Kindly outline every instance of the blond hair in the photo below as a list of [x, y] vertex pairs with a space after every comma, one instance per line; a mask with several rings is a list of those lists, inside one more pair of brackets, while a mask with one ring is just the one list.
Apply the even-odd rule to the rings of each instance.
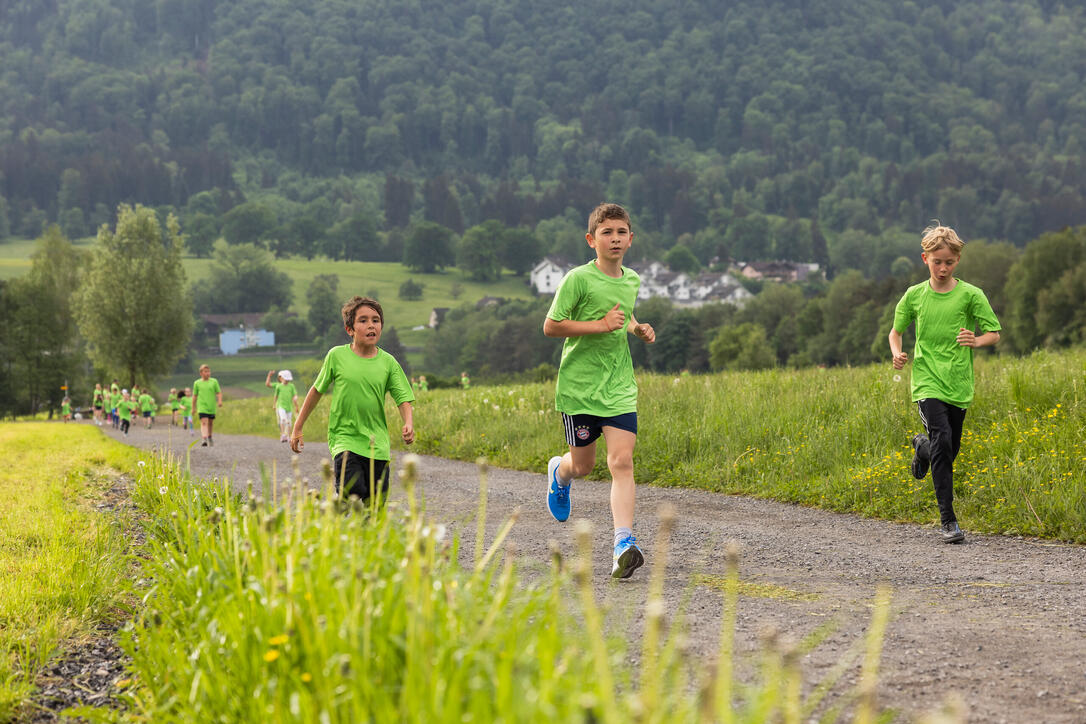
[[210, 369], [208, 364], [202, 364], [198, 369], [199, 372], [201, 372], [205, 369]]
[[921, 242], [922, 249], [928, 254], [941, 248], [945, 248], [955, 255], [960, 255], [964, 246], [964, 242], [952, 228], [940, 225], [937, 220], [924, 230]]

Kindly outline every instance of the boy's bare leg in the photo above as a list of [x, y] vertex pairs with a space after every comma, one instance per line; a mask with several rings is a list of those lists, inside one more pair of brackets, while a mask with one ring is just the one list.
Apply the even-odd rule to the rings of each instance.
[[592, 444], [582, 447], [576, 447], [570, 446], [569, 451], [563, 456], [557, 472], [560, 480], [570, 481], [575, 478], [582, 478], [589, 474], [595, 466], [596, 452], [596, 445], [594, 441]]
[[605, 426], [602, 431], [607, 447], [607, 463], [612, 476], [610, 499], [615, 528], [633, 528], [636, 490], [633, 473], [633, 452], [636, 441], [636, 435], [626, 430]]

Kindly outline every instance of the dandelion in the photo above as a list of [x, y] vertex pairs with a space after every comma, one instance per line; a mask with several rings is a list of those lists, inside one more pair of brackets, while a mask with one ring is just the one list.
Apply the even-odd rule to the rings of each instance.
[[893, 377], [893, 381], [895, 382], [899, 382], [902, 380], [902, 376], [896, 373]]
[[266, 662], [273, 662], [277, 660], [280, 656], [280, 652], [275, 649], [271, 649], [266, 652], [263, 657]]
[[140, 468], [145, 467], [146, 465], [145, 461], [141, 460], [137, 463]]
[[312, 675], [307, 672], [303, 672], [300, 676], [301, 682], [308, 683], [312, 681]]
[[168, 490], [167, 486], [163, 486], [159, 488], [159, 492], [162, 496], [163, 495], [167, 494]]
[[285, 644], [289, 637], [285, 634], [281, 634], [273, 637], [269, 640], [269, 644], [273, 646], [279, 646]]

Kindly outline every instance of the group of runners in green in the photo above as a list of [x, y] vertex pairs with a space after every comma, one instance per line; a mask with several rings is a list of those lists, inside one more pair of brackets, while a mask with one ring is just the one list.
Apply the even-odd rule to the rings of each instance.
[[[637, 433], [637, 387], [629, 345], [630, 334], [651, 345], [655, 340], [654, 328], [633, 316], [641, 280], [635, 271], [622, 265], [634, 237], [629, 213], [618, 204], [604, 203], [591, 211], [585, 238], [596, 258], [570, 271], [560, 283], [543, 323], [544, 335], [564, 339], [555, 392], [567, 449], [549, 460], [546, 472], [546, 507], [555, 520], [565, 523], [572, 513], [571, 488], [575, 479], [588, 475], [595, 466], [597, 439], [604, 438], [611, 480], [610, 503], [614, 531], [612, 577], [629, 578], [646, 560], [634, 534], [635, 486], [633, 456]], [[915, 338], [910, 393], [925, 431], [913, 436], [912, 475], [923, 480], [930, 468], [944, 542], [959, 543], [965, 539], [953, 509], [953, 463], [960, 449], [964, 419], [974, 394], [973, 349], [998, 343], [1000, 324], [982, 290], [953, 276], [965, 244], [952, 228], [936, 224], [923, 230], [921, 259], [929, 271], [929, 279], [908, 288], [898, 303], [888, 338], [893, 369], [902, 370], [910, 358], [903, 350], [903, 333], [915, 323]], [[323, 395], [333, 389], [327, 436], [338, 494], [368, 501], [373, 494], [385, 499], [389, 485], [390, 438], [384, 410], [385, 397], [390, 394], [401, 416], [400, 437], [406, 445], [415, 440], [413, 405], [417, 393], [428, 390], [425, 376], [409, 380], [394, 357], [379, 347], [385, 312], [377, 300], [356, 295], [342, 306], [341, 315], [350, 343], [330, 348], [300, 407], [291, 371], [269, 371], [264, 384], [274, 390], [274, 404], [281, 438], [296, 453], [302, 453], [304, 425]], [[204, 364], [190, 392], [171, 390], [171, 405], [190, 395], [192, 415], [200, 417], [202, 445], [213, 445], [213, 422], [222, 402], [221, 389]], [[141, 392], [138, 402], [114, 383], [108, 391], [95, 386], [95, 420], [100, 425], [104, 409], [126, 431], [133, 412], [138, 409], [153, 423], [153, 399]], [[462, 388], [471, 388], [466, 371], [459, 380]]]
[[[133, 386], [131, 391], [121, 388], [118, 382], [115, 378], [107, 388], [101, 383], [97, 383], [92, 393], [92, 402], [93, 418], [96, 425], [102, 426], [108, 423], [127, 437], [134, 417], [138, 416], [143, 417], [147, 430], [153, 426], [158, 405], [149, 390]], [[62, 403], [62, 414], [65, 422], [69, 421], [73, 415], [70, 397], [66, 396]]]

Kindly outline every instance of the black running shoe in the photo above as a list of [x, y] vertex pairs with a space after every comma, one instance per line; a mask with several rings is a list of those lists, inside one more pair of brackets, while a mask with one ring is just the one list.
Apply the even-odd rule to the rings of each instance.
[[956, 521], [942, 524], [941, 531], [942, 539], [944, 543], [960, 543], [964, 541], [965, 537], [964, 533], [961, 529]]
[[930, 461], [930, 445], [928, 437], [923, 434], [917, 434], [912, 439], [911, 443], [914, 449], [914, 456], [911, 463], [911, 472], [915, 479], [922, 479], [926, 476], [929, 469]]

